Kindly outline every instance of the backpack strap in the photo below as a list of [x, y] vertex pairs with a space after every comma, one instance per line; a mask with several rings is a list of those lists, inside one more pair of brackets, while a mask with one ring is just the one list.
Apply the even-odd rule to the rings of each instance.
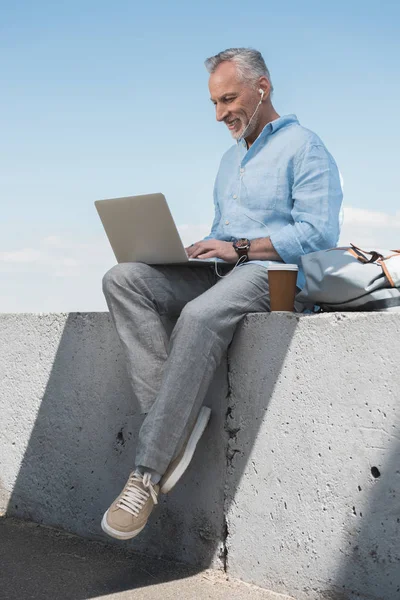
[[383, 261], [385, 261], [397, 256], [400, 256], [400, 250], [391, 250], [392, 254], [385, 256], [378, 252], [373, 250], [369, 251], [363, 250], [351, 243], [348, 251], [359, 260], [365, 264], [374, 263], [379, 263], [379, 264]]
[[379, 260], [378, 262], [381, 266], [389, 282], [392, 287], [400, 287], [400, 251], [394, 251], [394, 254]]
[[384, 259], [383, 255], [375, 251], [365, 251], [351, 243], [350, 246], [349, 252], [354, 256], [361, 262], [365, 264], [377, 262], [380, 259]]

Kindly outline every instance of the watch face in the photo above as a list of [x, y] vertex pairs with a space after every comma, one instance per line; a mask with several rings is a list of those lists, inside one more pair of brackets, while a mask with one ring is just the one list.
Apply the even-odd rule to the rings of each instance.
[[247, 239], [241, 238], [243, 239], [238, 239], [235, 244], [235, 247], [238, 249], [247, 249], [249, 246], [249, 242]]

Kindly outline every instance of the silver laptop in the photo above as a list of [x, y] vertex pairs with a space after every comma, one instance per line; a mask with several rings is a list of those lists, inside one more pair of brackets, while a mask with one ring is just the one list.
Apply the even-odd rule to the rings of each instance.
[[101, 200], [95, 201], [95, 205], [118, 263], [127, 262], [142, 262], [148, 264], [175, 264], [208, 265], [215, 262], [225, 262], [218, 259], [189, 259], [187, 255], [165, 198], [162, 193]]

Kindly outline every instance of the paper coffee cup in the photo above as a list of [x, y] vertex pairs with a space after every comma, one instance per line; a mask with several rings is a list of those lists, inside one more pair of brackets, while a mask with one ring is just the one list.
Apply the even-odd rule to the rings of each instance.
[[298, 266], [294, 264], [277, 263], [268, 266], [268, 273], [270, 300], [270, 311], [294, 311], [294, 304], [296, 292], [296, 286], [298, 271]]

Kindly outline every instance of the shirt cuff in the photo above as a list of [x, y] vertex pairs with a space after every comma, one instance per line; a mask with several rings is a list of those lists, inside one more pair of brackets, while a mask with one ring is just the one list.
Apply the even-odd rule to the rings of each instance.
[[284, 227], [280, 230], [270, 235], [270, 240], [276, 251], [285, 263], [290, 264], [299, 264], [301, 256], [305, 254], [305, 252], [296, 234], [295, 225], [289, 224]]

